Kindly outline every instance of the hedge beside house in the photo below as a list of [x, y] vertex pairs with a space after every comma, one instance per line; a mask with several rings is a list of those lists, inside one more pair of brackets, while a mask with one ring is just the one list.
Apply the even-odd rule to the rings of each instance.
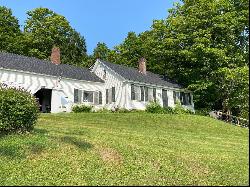
[[0, 86], [0, 133], [19, 132], [31, 131], [33, 128], [37, 120], [39, 112], [38, 104], [34, 96], [25, 90], [23, 89], [12, 88], [1, 85]]

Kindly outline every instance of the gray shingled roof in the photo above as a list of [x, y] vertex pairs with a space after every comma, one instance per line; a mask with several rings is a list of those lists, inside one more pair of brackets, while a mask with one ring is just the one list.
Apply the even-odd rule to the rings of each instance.
[[182, 88], [184, 87], [168, 79], [166, 80], [163, 79], [163, 76], [147, 71], [146, 74], [147, 75], [144, 75], [137, 70], [139, 69], [123, 66], [125, 65], [120, 65], [100, 60], [102, 63], [110, 68], [121, 76], [127, 80], [144, 83], [152, 84], [156, 85], [169, 87], [176, 88]]
[[13, 54], [10, 53], [0, 52], [0, 68], [19, 70], [27, 72], [31, 72], [35, 73], [48, 75], [55, 76], [59, 76], [73, 79], [90, 81], [95, 82], [103, 82], [103, 80], [102, 80], [96, 76], [96, 75], [85, 68], [81, 68], [70, 65], [63, 64], [57, 65], [54, 64], [49, 61], [41, 60], [36, 58]]

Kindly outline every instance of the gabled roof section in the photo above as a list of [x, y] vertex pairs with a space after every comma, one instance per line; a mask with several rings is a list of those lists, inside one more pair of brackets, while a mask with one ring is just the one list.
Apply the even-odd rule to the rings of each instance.
[[0, 68], [9, 69], [20, 71], [28, 72], [47, 75], [52, 76], [60, 76], [66, 78], [95, 82], [105, 82], [102, 80], [93, 73], [91, 72], [86, 68], [80, 68], [75, 66], [64, 64], [56, 65], [49, 61], [41, 60], [36, 58], [19, 55], [10, 53], [0, 52]]
[[168, 87], [175, 88], [183, 89], [183, 86], [180, 85], [168, 79], [166, 80], [163, 79], [163, 76], [147, 71], [146, 75], [144, 75], [137, 70], [139, 69], [128, 67], [127, 67], [123, 65], [116, 64], [100, 60], [100, 62], [107, 66], [121, 76], [127, 80], [131, 81], [144, 83], [162, 86], [164, 87]]

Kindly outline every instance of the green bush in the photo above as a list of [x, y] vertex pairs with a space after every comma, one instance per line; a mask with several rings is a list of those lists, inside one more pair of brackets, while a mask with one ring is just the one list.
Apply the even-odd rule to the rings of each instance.
[[174, 109], [174, 113], [177, 114], [194, 114], [194, 112], [188, 109], [183, 108], [180, 102], [178, 100], [177, 102]]
[[146, 107], [146, 112], [152, 113], [163, 114], [193, 114], [194, 112], [188, 109], [183, 108], [179, 102], [177, 102], [176, 106], [174, 108], [170, 107], [166, 107], [164, 108], [158, 103], [160, 102], [149, 102], [149, 103]]
[[147, 104], [146, 108], [146, 112], [152, 113], [156, 113], [161, 114], [165, 113], [165, 112], [163, 108], [158, 101], [156, 102], [149, 102], [149, 104]]
[[12, 88], [1, 85], [0, 86], [0, 133], [21, 132], [31, 131], [33, 128], [37, 120], [39, 113], [39, 107], [37, 102], [34, 96], [25, 90], [23, 89]]
[[130, 113], [130, 110], [123, 108], [119, 108], [114, 112], [121, 113]]
[[175, 114], [175, 112], [174, 108], [170, 107], [166, 107], [165, 109], [164, 107], [164, 113], [167, 114]]
[[94, 108], [92, 106], [82, 105], [74, 105], [72, 108], [72, 112], [77, 113], [88, 113], [92, 112], [92, 108]]

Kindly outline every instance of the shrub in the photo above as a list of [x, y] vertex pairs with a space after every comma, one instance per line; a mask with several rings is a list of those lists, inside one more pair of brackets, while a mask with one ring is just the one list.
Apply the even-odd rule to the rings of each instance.
[[34, 96], [27, 91], [23, 89], [19, 88], [14, 88], [1, 85], [0, 86], [0, 133], [21, 132], [31, 131], [33, 128], [37, 120], [39, 113], [39, 107], [37, 102]]
[[175, 112], [174, 108], [170, 107], [166, 107], [165, 109], [164, 107], [164, 113], [167, 114], [175, 114]]
[[112, 111], [106, 108], [101, 108], [101, 109], [94, 111], [97, 113], [111, 113]]
[[72, 108], [72, 112], [77, 113], [90, 113], [91, 112], [93, 107], [92, 106], [82, 105], [74, 105]]
[[120, 108], [115, 111], [118, 113], [130, 113], [130, 110], [124, 108]]
[[166, 107], [164, 108], [158, 103], [160, 102], [150, 102], [146, 107], [146, 112], [152, 113], [163, 114], [193, 114], [194, 112], [188, 109], [183, 108], [179, 102], [177, 102], [176, 106], [174, 108], [170, 107]]
[[188, 109], [183, 108], [180, 102], [178, 100], [177, 102], [174, 109], [174, 113], [177, 114], [194, 114], [194, 112]]
[[152, 113], [156, 113], [160, 114], [165, 113], [163, 108], [158, 101], [156, 102], [149, 102], [149, 104], [147, 104], [146, 108], [146, 112]]

